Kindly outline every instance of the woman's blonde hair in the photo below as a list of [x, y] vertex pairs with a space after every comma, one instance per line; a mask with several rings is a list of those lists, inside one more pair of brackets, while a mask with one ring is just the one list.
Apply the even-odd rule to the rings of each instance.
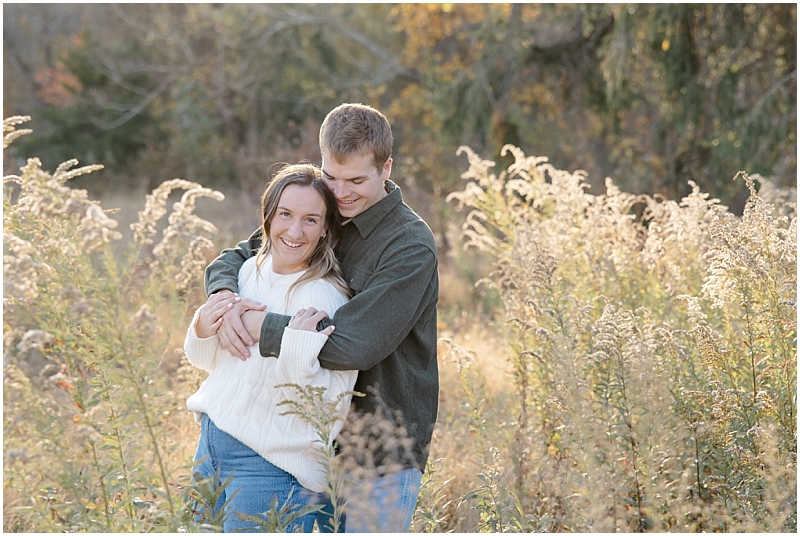
[[334, 195], [323, 183], [321, 169], [310, 164], [301, 163], [281, 167], [270, 182], [262, 197], [262, 245], [256, 256], [256, 264], [259, 269], [271, 251], [270, 228], [283, 192], [291, 184], [311, 188], [321, 195], [326, 207], [324, 222], [327, 229], [324, 236], [319, 240], [307, 262], [306, 271], [290, 288], [286, 300], [288, 304], [290, 294], [302, 284], [322, 278], [326, 280], [350, 298], [354, 294], [346, 283], [334, 253], [334, 248], [341, 235], [341, 220]]

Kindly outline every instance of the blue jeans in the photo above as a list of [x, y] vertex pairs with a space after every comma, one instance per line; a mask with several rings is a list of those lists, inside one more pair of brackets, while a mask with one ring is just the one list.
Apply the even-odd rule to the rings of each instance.
[[[222, 493], [215, 508], [219, 509], [235, 490], [239, 490], [227, 507], [229, 514], [223, 528], [225, 532], [259, 532], [259, 525], [242, 519], [235, 512], [251, 515], [257, 515], [269, 510], [273, 497], [277, 499], [278, 507], [282, 507], [291, 493], [291, 504], [298, 508], [311, 504], [317, 504], [323, 502], [322, 494], [312, 492], [302, 487], [294, 476], [270, 463], [254, 451], [227, 433], [218, 429], [207, 415], [203, 415], [201, 423], [201, 432], [194, 463], [203, 460], [193, 470], [208, 478], [218, 474], [221, 483], [233, 474], [232, 481]], [[318, 514], [312, 513], [298, 518], [288, 528], [288, 532], [311, 532]]]
[[344, 494], [347, 501], [345, 519], [345, 533], [373, 532], [409, 532], [411, 523], [421, 486], [422, 472], [415, 468], [409, 468], [399, 472], [377, 478], [351, 482], [345, 487]]

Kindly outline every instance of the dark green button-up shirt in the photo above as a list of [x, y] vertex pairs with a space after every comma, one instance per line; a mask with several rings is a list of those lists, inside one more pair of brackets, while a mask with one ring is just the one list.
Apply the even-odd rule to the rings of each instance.
[[[379, 406], [399, 413], [410, 437], [414, 440], [413, 451], [415, 459], [402, 462], [424, 470], [438, 409], [437, 319], [436, 308], [438, 297], [438, 263], [436, 245], [431, 231], [424, 221], [403, 202], [400, 188], [387, 180], [388, 195], [343, 226], [342, 238], [336, 250], [345, 279], [356, 295], [338, 310], [331, 322], [337, 327], [320, 352], [319, 361], [323, 367], [334, 370], [359, 370], [355, 390], [367, 396], [353, 398], [354, 410], [372, 413]], [[259, 230], [247, 241], [242, 242], [234, 249], [227, 249], [207, 267], [205, 278], [207, 295], [222, 289], [237, 290], [238, 272], [243, 262], [261, 247]], [[260, 353], [265, 356], [278, 356], [284, 329], [290, 320], [288, 316], [269, 313], [263, 323], [260, 338]]]

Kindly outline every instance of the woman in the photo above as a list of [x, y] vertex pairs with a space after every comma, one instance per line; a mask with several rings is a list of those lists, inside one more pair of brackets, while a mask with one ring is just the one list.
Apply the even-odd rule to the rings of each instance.
[[[228, 293], [213, 296], [197, 311], [188, 331], [184, 347], [192, 364], [211, 373], [200, 389], [188, 399], [187, 405], [202, 425], [195, 461], [203, 461], [195, 468], [206, 478], [218, 472], [222, 482], [232, 474], [233, 479], [220, 499], [220, 505], [238, 489], [228, 508], [230, 514], [224, 526], [225, 532], [257, 528], [237, 516], [235, 512], [254, 515], [268, 511], [274, 496], [282, 507], [291, 494], [290, 504], [300, 506], [320, 502], [326, 480], [315, 430], [298, 415], [282, 415], [289, 407], [278, 403], [293, 397], [292, 387], [277, 387], [288, 383], [326, 387], [325, 398], [331, 400], [353, 389], [358, 371], [332, 371], [320, 368], [317, 356], [334, 327], [317, 333], [315, 324], [325, 316], [316, 309], [332, 314], [348, 299], [351, 291], [344, 282], [332, 249], [339, 237], [340, 225], [335, 199], [321, 180], [321, 170], [311, 165], [299, 164], [281, 168], [262, 196], [263, 236], [267, 238], [258, 254], [245, 262], [239, 273], [239, 296], [265, 304], [268, 311], [294, 315], [284, 333], [279, 358], [261, 358], [257, 345], [252, 346], [250, 358], [242, 360], [221, 349], [216, 332], [222, 317], [235, 298]], [[289, 529], [311, 532], [316, 515], [306, 515], [295, 521]], [[338, 407], [340, 417], [346, 418], [350, 402], [348, 395]], [[343, 421], [337, 421], [331, 438], [339, 432]]]

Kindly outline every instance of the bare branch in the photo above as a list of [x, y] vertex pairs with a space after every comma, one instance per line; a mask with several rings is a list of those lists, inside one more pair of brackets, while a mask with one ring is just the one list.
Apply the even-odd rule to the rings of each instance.
[[111, 122], [101, 122], [95, 119], [91, 120], [92, 124], [106, 131], [116, 128], [124, 124], [140, 113], [143, 109], [160, 95], [175, 80], [183, 73], [173, 73], [163, 81], [161, 85], [149, 93], [147, 96], [134, 106], [125, 114], [120, 117], [116, 120]]
[[761, 96], [759, 100], [747, 116], [746, 124], [750, 124], [754, 120], [756, 115], [764, 104], [767, 99], [784, 84], [793, 78], [796, 78], [796, 69], [789, 73], [774, 83], [770, 89], [765, 94]]
[[128, 81], [123, 78], [116, 63], [113, 58], [109, 58], [105, 55], [101, 55], [101, 60], [106, 70], [105, 71], [98, 69], [103, 75], [109, 78], [118, 85], [140, 96], [146, 96], [148, 93], [146, 89], [129, 83]]
[[152, 33], [156, 33], [153, 28], [144, 26], [138, 21], [132, 17], [127, 13], [117, 4], [110, 4], [110, 8], [126, 23], [130, 26], [143, 32], [146, 34]]
[[32, 68], [25, 60], [14, 45], [13, 41], [6, 40], [5, 33], [3, 39], [4, 50], [9, 51], [19, 66], [21, 70], [36, 91], [37, 90], [41, 89], [42, 85], [35, 80], [35, 75]]
[[180, 47], [187, 59], [189, 64], [191, 65], [196, 63], [196, 59], [190, 47], [183, 39], [179, 39], [180, 33], [173, 30], [169, 34], [165, 35], [141, 24], [122, 9], [119, 4], [111, 4], [110, 7], [122, 20], [131, 26], [147, 34], [160, 34], [163, 39], [176, 44]]
[[[366, 50], [375, 56], [385, 67], [384, 71], [387, 73], [386, 79], [401, 75], [413, 79], [417, 79], [418, 77], [415, 71], [405, 67], [398, 63], [393, 56], [362, 33], [352, 29], [342, 24], [337, 24], [336, 29], [351, 39], [358, 43]], [[340, 55], [342, 50], [339, 50]]]

